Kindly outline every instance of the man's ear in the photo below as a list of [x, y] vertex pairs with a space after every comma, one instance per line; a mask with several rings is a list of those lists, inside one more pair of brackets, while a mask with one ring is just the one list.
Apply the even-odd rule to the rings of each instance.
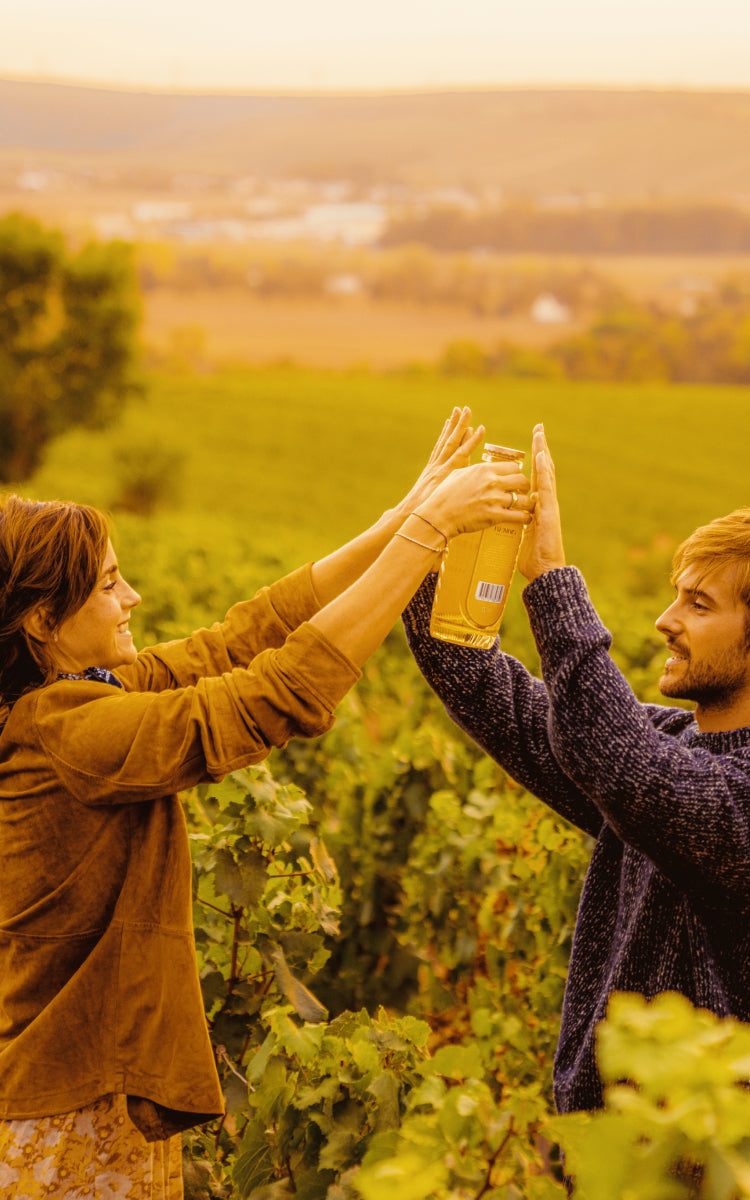
[[41, 607], [33, 610], [23, 621], [23, 628], [27, 635], [35, 641], [46, 643], [52, 635], [52, 623], [48, 611]]

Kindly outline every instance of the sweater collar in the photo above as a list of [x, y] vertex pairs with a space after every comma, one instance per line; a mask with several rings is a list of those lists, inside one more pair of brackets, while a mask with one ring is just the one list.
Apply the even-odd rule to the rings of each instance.
[[694, 720], [685, 731], [684, 737], [691, 745], [703, 747], [713, 753], [723, 753], [742, 748], [750, 748], [750, 726], [741, 727], [725, 731], [711, 732], [701, 732]]

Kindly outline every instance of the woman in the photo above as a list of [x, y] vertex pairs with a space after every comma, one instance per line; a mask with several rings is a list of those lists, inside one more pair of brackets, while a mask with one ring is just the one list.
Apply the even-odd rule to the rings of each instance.
[[232, 608], [224, 621], [187, 639], [136, 652], [128, 621], [140, 597], [121, 575], [102, 514], [82, 506], [6, 499], [0, 514], [0, 691], [4, 722], [0, 742], [0, 1193], [5, 1197], [113, 1195], [137, 1200], [182, 1196], [179, 1131], [217, 1116], [223, 1107], [201, 1000], [191, 926], [191, 874], [185, 820], [176, 792], [256, 761], [294, 735], [318, 736], [331, 726], [334, 710], [454, 533], [488, 526], [502, 515], [523, 523], [529, 518], [528, 481], [510, 464], [466, 465], [484, 430], [471, 431], [469, 409], [453, 410], [428, 463], [407, 497], [358, 538], [314, 565], [304, 567]]

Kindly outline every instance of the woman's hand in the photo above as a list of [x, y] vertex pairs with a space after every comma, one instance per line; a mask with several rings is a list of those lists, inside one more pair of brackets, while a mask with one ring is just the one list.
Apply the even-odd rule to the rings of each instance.
[[[468, 409], [449, 419], [429, 463], [409, 496], [413, 497], [423, 485], [430, 494], [406, 514], [400, 527], [392, 533], [380, 556], [344, 591], [339, 592], [310, 621], [360, 667], [379, 645], [431, 567], [437, 569], [446, 539], [460, 533], [480, 530], [501, 522], [524, 526], [530, 519], [529, 481], [512, 461], [480, 463], [455, 470], [449, 463], [458, 465], [475, 435], [467, 435]], [[319, 583], [313, 574], [316, 590]], [[483, 431], [477, 430], [477, 441]], [[434, 482], [442, 474], [442, 482]]]
[[426, 464], [410, 491], [397, 507], [402, 520], [416, 510], [455, 469], [468, 466], [471, 454], [483, 439], [485, 428], [480, 425], [475, 431], [470, 424], [472, 411], [467, 407], [461, 408], [456, 407], [445, 423]]
[[[524, 524], [529, 521], [528, 481], [513, 463], [483, 463], [468, 465], [472, 453], [484, 438], [484, 426], [472, 430], [470, 408], [455, 408], [443, 427], [427, 463], [413, 486], [400, 504], [384, 513], [374, 525], [312, 566], [312, 581], [321, 607], [325, 607], [358, 581], [393, 541], [400, 543], [398, 550], [401, 557], [406, 549], [417, 557], [408, 574], [402, 565], [393, 568], [400, 588], [389, 581], [391, 605], [383, 608], [393, 612], [394, 603], [405, 606], [424, 575], [433, 565], [437, 568], [447, 540], [456, 533], [487, 527], [501, 520]], [[374, 647], [375, 625], [361, 644]], [[366, 612], [374, 617], [372, 594], [367, 597]], [[402, 608], [396, 608], [390, 620], [395, 620]], [[422, 519], [412, 516], [417, 511]], [[401, 538], [393, 538], [400, 530]]]
[[530, 581], [548, 571], [565, 565], [560, 513], [556, 490], [555, 469], [547, 444], [542, 424], [534, 427], [532, 446], [532, 498], [536, 499], [532, 521], [525, 532], [518, 559], [518, 570]]
[[451, 473], [415, 511], [449, 538], [461, 533], [480, 530], [499, 523], [528, 524], [534, 501], [529, 496], [530, 482], [513, 462], [482, 462]]

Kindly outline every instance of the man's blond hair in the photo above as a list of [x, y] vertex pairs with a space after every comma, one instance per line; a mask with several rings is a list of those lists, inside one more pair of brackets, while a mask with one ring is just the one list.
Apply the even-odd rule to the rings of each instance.
[[743, 507], [696, 529], [676, 550], [672, 561], [671, 583], [676, 584], [679, 578], [688, 568], [698, 567], [696, 583], [700, 583], [717, 571], [733, 563], [737, 569], [732, 583], [735, 600], [750, 606], [750, 507]]

